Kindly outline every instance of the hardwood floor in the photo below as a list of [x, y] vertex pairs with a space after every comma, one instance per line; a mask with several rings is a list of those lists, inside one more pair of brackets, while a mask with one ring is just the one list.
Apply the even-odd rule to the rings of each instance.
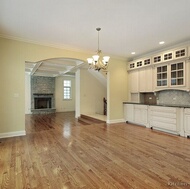
[[47, 189], [73, 189], [77, 188], [80, 189], [103, 188], [101, 189], [114, 188], [125, 189], [132, 188], [141, 189], [190, 188], [190, 140], [186, 138], [166, 134], [142, 127], [123, 123], [107, 125], [104, 123], [88, 125], [81, 125], [74, 117], [74, 112], [68, 113], [60, 113], [45, 115], [26, 115], [26, 136], [3, 139], [0, 140], [0, 183], [1, 189], [20, 189], [24, 188]]

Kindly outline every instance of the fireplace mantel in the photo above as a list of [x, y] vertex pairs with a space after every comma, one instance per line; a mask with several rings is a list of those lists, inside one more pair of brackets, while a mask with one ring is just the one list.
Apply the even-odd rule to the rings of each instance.
[[38, 96], [42, 96], [46, 95], [47, 96], [51, 96], [49, 95], [53, 96], [53, 93], [33, 93], [33, 95]]

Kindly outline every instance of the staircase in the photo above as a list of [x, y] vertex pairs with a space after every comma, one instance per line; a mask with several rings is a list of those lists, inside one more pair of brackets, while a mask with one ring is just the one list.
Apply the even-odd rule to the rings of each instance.
[[102, 123], [106, 123], [107, 122], [91, 117], [86, 115], [80, 114], [82, 115], [78, 118], [78, 122], [84, 125], [98, 124]]

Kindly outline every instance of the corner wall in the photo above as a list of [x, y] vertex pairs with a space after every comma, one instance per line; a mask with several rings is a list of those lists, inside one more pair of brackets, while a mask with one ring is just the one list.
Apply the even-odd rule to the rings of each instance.
[[109, 66], [108, 78], [107, 82], [108, 84], [107, 90], [108, 96], [107, 94], [108, 100], [107, 98], [108, 105], [107, 122], [110, 123], [124, 122], [124, 117], [123, 102], [127, 100], [127, 96], [128, 92], [127, 93], [128, 88], [127, 73], [127, 63], [126, 61], [110, 59]]

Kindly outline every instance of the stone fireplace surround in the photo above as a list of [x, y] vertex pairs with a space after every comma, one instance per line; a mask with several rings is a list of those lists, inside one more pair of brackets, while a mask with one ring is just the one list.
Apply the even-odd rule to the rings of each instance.
[[56, 109], [55, 108], [55, 100], [54, 96], [55, 92], [55, 78], [49, 77], [36, 76], [32, 76], [31, 79], [31, 112], [34, 114], [39, 114], [54, 113]]

